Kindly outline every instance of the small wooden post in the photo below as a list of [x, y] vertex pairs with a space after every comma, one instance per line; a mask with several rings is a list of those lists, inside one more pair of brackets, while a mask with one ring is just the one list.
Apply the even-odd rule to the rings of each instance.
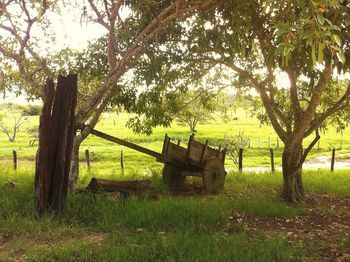
[[243, 150], [241, 147], [239, 150], [239, 162], [238, 160], [239, 167], [239, 171], [242, 172], [243, 168]]
[[87, 148], [85, 151], [86, 162], [88, 171], [90, 171], [91, 166], [90, 163], [90, 158], [89, 151]]
[[181, 142], [180, 138], [179, 140], [178, 138], [177, 145], [179, 146]]
[[121, 174], [124, 175], [124, 157], [123, 150], [121, 150], [120, 161], [121, 170]]
[[268, 148], [270, 148], [270, 136], [268, 136]]
[[17, 154], [16, 150], [13, 150], [13, 158], [14, 170], [17, 170]]
[[249, 137], [248, 139], [248, 148], [252, 147], [251, 146], [251, 142]]
[[270, 148], [270, 152], [271, 166], [271, 171], [274, 172], [275, 171], [274, 160], [274, 153], [272, 148]]
[[335, 155], [335, 149], [334, 147], [332, 151], [331, 166], [331, 170], [333, 173], [334, 169]]

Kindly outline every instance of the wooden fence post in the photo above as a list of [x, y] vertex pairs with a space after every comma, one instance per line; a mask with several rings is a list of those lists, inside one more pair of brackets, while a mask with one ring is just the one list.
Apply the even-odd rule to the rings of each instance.
[[335, 148], [333, 148], [332, 151], [331, 166], [331, 170], [333, 173], [334, 169], [335, 155]]
[[121, 150], [120, 160], [121, 174], [124, 175], [124, 157], [123, 150]]
[[238, 161], [239, 167], [239, 171], [242, 172], [243, 168], [243, 148], [240, 148], [239, 151], [239, 157]]
[[89, 172], [91, 167], [90, 162], [90, 158], [89, 151], [87, 148], [85, 151], [85, 155], [87, 167], [87, 168]]
[[17, 154], [16, 150], [13, 150], [13, 160], [14, 170], [17, 170]]
[[275, 171], [274, 158], [274, 153], [272, 148], [270, 148], [270, 152], [271, 166], [271, 171], [274, 172]]

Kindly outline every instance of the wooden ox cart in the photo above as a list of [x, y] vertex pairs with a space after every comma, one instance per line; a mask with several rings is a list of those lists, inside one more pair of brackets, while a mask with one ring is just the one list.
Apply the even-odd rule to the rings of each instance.
[[162, 173], [163, 180], [170, 188], [175, 189], [181, 187], [187, 176], [193, 176], [202, 177], [203, 183], [206, 190], [210, 193], [216, 193], [220, 192], [224, 185], [226, 172], [225, 171], [224, 165], [226, 150], [216, 149], [209, 146], [207, 141], [203, 144], [195, 140], [193, 135], [190, 136], [187, 148], [182, 147], [179, 142], [175, 143], [171, 142], [171, 138], [165, 135], [162, 152], [160, 153], [154, 151], [115, 137], [109, 135], [96, 130], [92, 129], [92, 134], [102, 138], [130, 148], [154, 157], [160, 162], [164, 163], [164, 167]]

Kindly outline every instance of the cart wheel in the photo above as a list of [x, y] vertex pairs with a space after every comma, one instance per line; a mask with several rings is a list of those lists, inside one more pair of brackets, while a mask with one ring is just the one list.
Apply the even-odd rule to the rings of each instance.
[[205, 162], [203, 174], [203, 183], [205, 188], [209, 193], [213, 193], [215, 194], [220, 192], [223, 188], [225, 181], [225, 172], [224, 163], [218, 158], [210, 158]]
[[169, 186], [169, 188], [173, 190], [178, 188], [181, 187], [186, 178], [185, 176], [181, 176], [181, 170], [173, 166], [165, 163], [162, 172], [162, 177], [165, 184]]

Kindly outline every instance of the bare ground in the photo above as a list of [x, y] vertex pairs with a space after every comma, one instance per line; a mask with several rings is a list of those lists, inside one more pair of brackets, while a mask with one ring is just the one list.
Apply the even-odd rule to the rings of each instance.
[[[343, 246], [344, 242], [348, 239], [350, 231], [350, 198], [342, 197], [335, 197], [323, 194], [309, 194], [309, 199], [306, 205], [308, 212], [306, 215], [297, 216], [290, 218], [266, 217], [255, 217], [237, 213], [233, 214], [230, 218], [240, 223], [244, 223], [247, 230], [252, 232], [261, 231], [267, 235], [274, 236], [279, 235], [286, 239], [290, 244], [297, 243], [312, 248], [313, 253], [316, 255], [317, 261], [337, 261], [341, 262], [350, 261], [350, 250]], [[308, 254], [305, 254], [305, 260]], [[304, 260], [302, 256], [300, 260]]]

